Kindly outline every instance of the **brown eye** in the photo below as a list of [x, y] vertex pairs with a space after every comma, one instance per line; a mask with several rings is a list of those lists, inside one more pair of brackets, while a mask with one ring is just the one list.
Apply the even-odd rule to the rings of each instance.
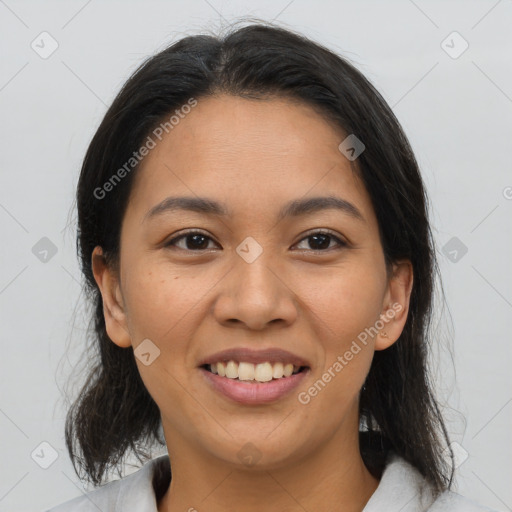
[[[197, 231], [191, 231], [180, 235], [172, 239], [164, 245], [167, 247], [176, 247], [183, 250], [194, 251], [198, 251], [207, 250], [213, 248], [208, 246], [209, 242], [213, 242], [212, 238], [201, 232]], [[347, 243], [343, 241], [338, 237], [328, 231], [318, 231], [310, 234], [302, 239], [299, 244], [307, 239], [309, 247], [303, 249], [323, 252], [336, 247], [346, 247]], [[332, 246], [333, 241], [335, 245]]]
[[316, 251], [325, 251], [330, 248], [331, 242], [334, 241], [338, 247], [344, 247], [348, 245], [339, 238], [333, 234], [327, 231], [318, 231], [310, 234], [300, 241], [309, 240], [309, 249]]
[[[195, 231], [182, 234], [181, 235], [172, 239], [164, 245], [167, 247], [171, 246], [175, 246], [180, 249], [194, 251], [208, 250], [208, 241], [213, 241], [210, 237], [206, 235], [201, 232]], [[177, 244], [184, 239], [184, 243], [180, 246]]]

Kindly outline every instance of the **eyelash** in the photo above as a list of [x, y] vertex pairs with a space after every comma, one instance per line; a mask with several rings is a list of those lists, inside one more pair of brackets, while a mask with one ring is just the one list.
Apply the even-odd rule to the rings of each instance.
[[[319, 230], [310, 233], [306, 236], [301, 239], [296, 245], [303, 241], [316, 235], [322, 235], [327, 236], [334, 240], [338, 243], [339, 248], [347, 247], [349, 245], [334, 234], [334, 233], [328, 230]], [[184, 233], [172, 239], [165, 243], [165, 247], [171, 247], [175, 246], [177, 241], [181, 240], [193, 235], [200, 235], [204, 237], [213, 241], [213, 239], [204, 233], [196, 230], [192, 230]], [[316, 252], [327, 252], [333, 249], [331, 247], [326, 249], [311, 249], [311, 251]], [[198, 252], [206, 251], [209, 249], [196, 249], [198, 250], [178, 248], [185, 251]]]

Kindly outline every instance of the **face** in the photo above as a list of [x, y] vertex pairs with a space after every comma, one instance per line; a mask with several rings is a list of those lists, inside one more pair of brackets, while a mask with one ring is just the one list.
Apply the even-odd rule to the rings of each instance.
[[[305, 460], [329, 442], [347, 443], [358, 437], [358, 396], [376, 350], [386, 349], [399, 335], [405, 322], [412, 279], [408, 263], [395, 266], [388, 275], [379, 236], [378, 225], [370, 198], [349, 161], [337, 148], [347, 136], [308, 106], [284, 99], [250, 100], [222, 95], [203, 99], [146, 156], [136, 175], [122, 226], [119, 275], [104, 266], [99, 247], [93, 256], [94, 273], [103, 295], [107, 331], [114, 344], [135, 349], [141, 378], [160, 409], [169, 454], [179, 456], [181, 450], [228, 464], [241, 464], [241, 455], [257, 455], [260, 465], [275, 468]], [[201, 365], [231, 360], [240, 363], [240, 377], [249, 378], [254, 367], [260, 379], [268, 379], [268, 372], [280, 371], [279, 362], [303, 367], [299, 373], [259, 383], [215, 375]], [[182, 208], [188, 204], [168, 200], [182, 197], [196, 200], [195, 209]], [[383, 338], [370, 329], [386, 318]], [[199, 197], [218, 208], [197, 207]], [[232, 354], [214, 355], [230, 349], [241, 350]]]

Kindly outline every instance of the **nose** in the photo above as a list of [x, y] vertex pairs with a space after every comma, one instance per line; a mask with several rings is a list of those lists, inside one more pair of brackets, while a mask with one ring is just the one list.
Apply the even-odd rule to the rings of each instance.
[[298, 316], [295, 295], [290, 286], [286, 281], [286, 277], [278, 265], [267, 260], [264, 253], [251, 264], [236, 256], [233, 269], [227, 274], [219, 285], [219, 294], [213, 308], [214, 315], [218, 322], [226, 326], [242, 325], [253, 330], [261, 330], [271, 324], [281, 323], [285, 325], [291, 325]]

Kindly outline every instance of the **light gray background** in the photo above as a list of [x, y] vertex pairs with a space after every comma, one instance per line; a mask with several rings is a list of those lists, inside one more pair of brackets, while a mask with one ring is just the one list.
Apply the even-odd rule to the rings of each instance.
[[[22, 2], [0, 0], [0, 145], [0, 209], [1, 235], [0, 300], [2, 356], [0, 360], [1, 389], [0, 406], [1, 450], [0, 511], [42, 510], [82, 493], [83, 488], [72, 469], [64, 444], [63, 424], [67, 402], [61, 397], [75, 362], [80, 359], [85, 325], [78, 267], [74, 251], [74, 210], [70, 215], [79, 168], [87, 146], [106, 109], [125, 80], [143, 58], [182, 36], [220, 27], [241, 16], [251, 15], [296, 29], [349, 58], [382, 92], [406, 130], [420, 163], [432, 201], [432, 221], [440, 259], [448, 306], [438, 328], [440, 340], [450, 336], [450, 314], [453, 324], [455, 375], [448, 350], [437, 350], [436, 379], [440, 394], [451, 409], [445, 409], [462, 464], [458, 469], [458, 492], [499, 510], [512, 510], [512, 444], [510, 440], [512, 404], [510, 332], [512, 328], [512, 274], [510, 270], [512, 247], [512, 166], [510, 155], [512, 136], [512, 0], [347, 2], [290, 0], [252, 2], [211, 0], [131, 2], [70, 1]], [[440, 44], [455, 30], [469, 43], [469, 48], [457, 58], [450, 57]], [[46, 30], [60, 45], [48, 59], [41, 58], [30, 46]], [[58, 250], [45, 264], [31, 250], [42, 237], [48, 237]], [[467, 254], [444, 252], [443, 247], [455, 236], [468, 248]], [[461, 50], [464, 42], [451, 35], [445, 44], [453, 54]], [[50, 461], [53, 448], [59, 456], [48, 469], [42, 469], [30, 456], [42, 463]]]

